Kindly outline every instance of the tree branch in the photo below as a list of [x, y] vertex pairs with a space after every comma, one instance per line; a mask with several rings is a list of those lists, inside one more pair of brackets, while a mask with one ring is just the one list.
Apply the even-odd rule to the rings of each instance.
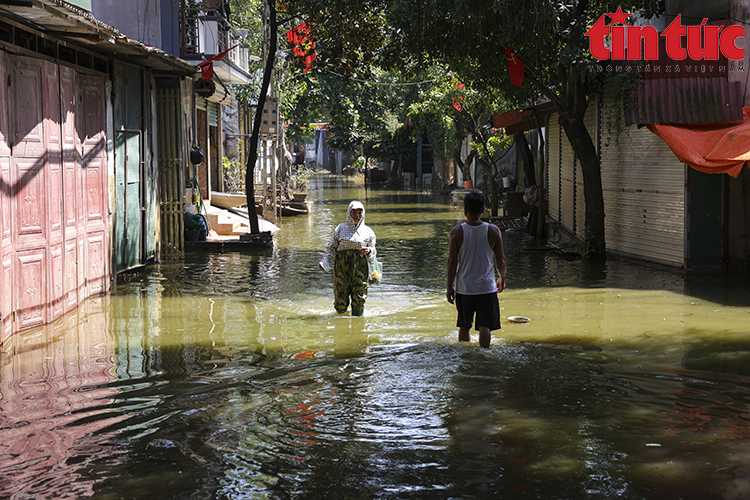
[[[542, 81], [538, 78], [529, 70], [525, 78], [532, 82], [533, 85], [546, 97], [553, 103], [558, 111], [564, 110], [564, 106], [558, 95], [554, 92]], [[528, 65], [527, 68], [528, 71]]]

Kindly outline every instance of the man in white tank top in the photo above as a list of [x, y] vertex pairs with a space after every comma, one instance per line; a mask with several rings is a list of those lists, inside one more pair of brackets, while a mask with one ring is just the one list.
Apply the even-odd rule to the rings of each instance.
[[483, 347], [490, 347], [491, 331], [501, 328], [497, 293], [502, 292], [505, 287], [506, 264], [501, 233], [498, 226], [481, 221], [481, 216], [485, 208], [483, 195], [478, 192], [469, 192], [464, 199], [465, 222], [454, 227], [450, 234], [447, 268], [447, 281], [446, 298], [451, 305], [455, 302], [458, 314], [459, 341], [470, 341], [470, 331], [473, 323], [479, 332], [479, 344]]

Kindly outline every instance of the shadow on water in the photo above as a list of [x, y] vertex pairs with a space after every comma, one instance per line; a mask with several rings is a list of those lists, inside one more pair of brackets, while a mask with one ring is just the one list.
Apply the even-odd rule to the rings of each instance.
[[[0, 494], [4, 498], [71, 498], [312, 499], [325, 498], [680, 499], [737, 498], [749, 496], [750, 390], [747, 287], [741, 279], [694, 276], [616, 259], [595, 265], [533, 250], [534, 242], [522, 231], [505, 232], [509, 289], [501, 294], [503, 329], [494, 333], [491, 349], [456, 342], [455, 311], [444, 300], [447, 235], [463, 214], [448, 201], [432, 195], [369, 189], [336, 177], [317, 176], [311, 184], [311, 216], [284, 219], [273, 252], [258, 254], [193, 254], [178, 263], [164, 263], [119, 281], [111, 296], [93, 299], [52, 325], [19, 333], [3, 346], [0, 368]], [[362, 199], [378, 239], [378, 255], [385, 265], [383, 283], [370, 289], [364, 318], [333, 314], [331, 276], [316, 269], [323, 249], [351, 199]], [[526, 324], [507, 322], [512, 314], [531, 318]]]

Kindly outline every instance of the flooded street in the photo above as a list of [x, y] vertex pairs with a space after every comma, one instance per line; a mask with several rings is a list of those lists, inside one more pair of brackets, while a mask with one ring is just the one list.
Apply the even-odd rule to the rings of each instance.
[[[614, 259], [595, 265], [536, 250], [524, 231], [504, 232], [509, 286], [500, 296], [503, 330], [493, 332], [491, 349], [480, 349], [475, 331], [471, 343], [457, 343], [455, 308], [444, 300], [448, 231], [464, 217], [446, 196], [375, 190], [323, 175], [311, 181], [311, 215], [285, 218], [274, 249], [253, 254], [190, 254], [183, 262], [158, 265], [120, 280], [110, 296], [87, 300], [79, 309], [47, 327], [22, 332], [3, 345], [0, 378], [0, 497], [14, 499], [323, 499], [446, 499], [450, 498], [555, 499], [730, 499], [750, 497], [750, 289], [743, 277], [691, 276]], [[344, 220], [348, 203], [355, 198], [365, 203], [367, 224], [376, 232], [383, 283], [370, 287], [364, 317], [334, 314], [331, 275], [316, 267], [335, 225]], [[506, 316], [529, 316], [528, 324], [508, 323]]]

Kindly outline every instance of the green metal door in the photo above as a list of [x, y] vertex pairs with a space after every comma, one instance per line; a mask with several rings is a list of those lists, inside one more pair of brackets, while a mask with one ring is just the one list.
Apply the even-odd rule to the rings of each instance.
[[147, 127], [142, 112], [144, 100], [142, 69], [124, 64], [116, 64], [114, 70], [114, 114], [115, 136], [115, 175], [116, 189], [113, 235], [113, 264], [115, 273], [145, 263], [146, 257], [144, 246], [145, 215], [148, 207], [144, 182], [144, 131]]
[[124, 139], [126, 183], [125, 189], [126, 221], [126, 258], [125, 263], [127, 268], [135, 266], [142, 262], [141, 245], [142, 208], [141, 195], [141, 177], [140, 158], [141, 144], [139, 131], [123, 131]]
[[144, 198], [143, 222], [144, 234], [144, 258], [147, 260], [156, 258], [156, 209], [158, 201], [156, 194], [158, 187], [156, 181], [156, 174], [157, 162], [154, 161], [152, 125], [154, 118], [151, 106], [152, 98], [152, 82], [147, 73], [144, 81], [143, 92], [144, 96], [143, 117], [143, 124], [141, 138], [143, 160]]
[[116, 186], [114, 244], [116, 270], [118, 271], [132, 267], [141, 263], [141, 233], [142, 217], [140, 156], [141, 144], [140, 131], [118, 130], [115, 137], [116, 150], [115, 154], [116, 162], [115, 168], [116, 180]]

